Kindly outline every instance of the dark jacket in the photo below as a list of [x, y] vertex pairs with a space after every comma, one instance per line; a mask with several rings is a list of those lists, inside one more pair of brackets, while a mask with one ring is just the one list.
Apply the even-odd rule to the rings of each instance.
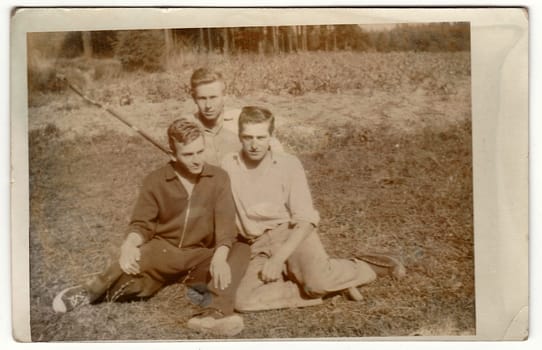
[[174, 171], [173, 163], [169, 163], [151, 173], [145, 178], [133, 213], [128, 232], [138, 232], [146, 242], [154, 237], [164, 239], [176, 246], [180, 246], [184, 248], [195, 247], [215, 248], [224, 245], [230, 247], [236, 234], [235, 215], [235, 207], [231, 191], [229, 178], [226, 171], [206, 163], [195, 185], [190, 199], [187, 192]]

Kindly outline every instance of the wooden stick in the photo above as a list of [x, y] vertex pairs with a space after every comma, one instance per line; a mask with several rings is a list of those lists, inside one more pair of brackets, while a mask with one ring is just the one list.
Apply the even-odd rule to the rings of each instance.
[[132, 129], [144, 138], [169, 156], [172, 160], [176, 160], [175, 159], [172, 153], [152, 137], [144, 131], [139, 129], [135, 126], [129, 122], [123, 117], [111, 108], [106, 107], [100, 103], [90, 98], [84, 94], [75, 86], [65, 78], [59, 78], [67, 82], [68, 87], [87, 102], [95, 106], [104, 110], [108, 113], [113, 116]]

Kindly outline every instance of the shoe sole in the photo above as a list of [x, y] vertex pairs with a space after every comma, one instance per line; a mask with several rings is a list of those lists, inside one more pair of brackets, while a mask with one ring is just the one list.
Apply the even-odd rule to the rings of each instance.
[[67, 288], [63, 290], [55, 296], [54, 301], [53, 299], [52, 307], [56, 314], [57, 313], [65, 313], [68, 311], [66, 305], [62, 299], [63, 296], [69, 291], [73, 289], [81, 287], [80, 285], [76, 286], [75, 286]]
[[[187, 328], [197, 331], [220, 335], [230, 336], [234, 336], [240, 333], [244, 328], [244, 324], [242, 318], [239, 317], [238, 323], [230, 326], [224, 325], [216, 325], [222, 322], [226, 321], [216, 320], [211, 317], [207, 317], [205, 318], [196, 318], [190, 319], [187, 323]], [[209, 322], [208, 325], [204, 323]]]
[[380, 268], [388, 269], [388, 274], [398, 279], [405, 277], [407, 273], [406, 268], [402, 262], [398, 257], [392, 255], [382, 254], [364, 254], [356, 256], [356, 259], [360, 260]]
[[357, 301], [362, 301], [364, 298], [360, 291], [359, 291], [357, 287], [351, 287], [347, 289], [347, 295], [350, 300]]

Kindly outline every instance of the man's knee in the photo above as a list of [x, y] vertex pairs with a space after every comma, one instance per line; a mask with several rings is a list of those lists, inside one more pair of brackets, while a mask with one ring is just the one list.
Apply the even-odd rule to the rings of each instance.
[[153, 271], [163, 265], [167, 261], [169, 253], [171, 248], [164, 244], [158, 240], [152, 240], [145, 243], [139, 247], [140, 252], [139, 267], [139, 271], [141, 275], [148, 272]]
[[127, 301], [139, 299], [146, 299], [152, 296], [161, 288], [162, 284], [149, 276], [145, 275], [136, 276], [124, 275], [114, 285], [109, 292], [109, 298], [112, 301]]

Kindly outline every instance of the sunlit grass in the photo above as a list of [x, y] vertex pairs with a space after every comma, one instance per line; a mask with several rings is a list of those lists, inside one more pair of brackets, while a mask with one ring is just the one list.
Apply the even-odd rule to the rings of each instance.
[[[469, 114], [459, 121], [441, 113], [447, 109], [436, 105], [451, 100], [462, 110], [470, 110], [453, 90], [468, 78], [468, 54], [375, 54], [371, 56], [342, 53], [321, 55], [311, 54], [269, 58], [266, 65], [248, 64], [250, 57], [230, 59], [208, 57], [228, 77], [230, 93], [258, 96], [269, 104], [280, 101], [273, 109], [281, 112], [279, 138], [286, 148], [300, 157], [305, 167], [316, 206], [321, 215], [320, 236], [331, 256], [349, 257], [366, 250], [389, 252], [402, 256], [409, 272], [404, 280], [382, 278], [363, 288], [364, 302], [351, 302], [337, 295], [326, 300], [323, 305], [306, 309], [278, 310], [244, 315], [246, 328], [239, 338], [300, 337], [338, 337], [413, 335], [462, 335], [474, 333], [474, 266], [473, 257], [471, 131]], [[30, 110], [30, 180], [31, 325], [33, 340], [178, 339], [210, 338], [186, 329], [184, 324], [196, 309], [187, 302], [181, 285], [168, 286], [149, 301], [125, 304], [104, 304], [83, 308], [65, 315], [55, 315], [50, 308], [52, 297], [62, 288], [84, 280], [104, 267], [122, 239], [143, 176], [168, 159], [139, 137], [128, 132], [101, 111], [85, 107], [78, 98], [67, 93], [53, 94]], [[91, 81], [86, 88], [90, 94], [115, 104], [119, 95], [129, 93], [134, 99], [133, 105], [122, 107], [124, 113], [163, 137], [163, 129], [181, 111], [173, 106], [189, 99], [186, 89], [192, 60], [176, 62], [174, 71], [154, 74], [131, 74]], [[368, 116], [349, 111], [345, 116], [343, 91], [359, 97], [354, 106], [365, 107], [371, 94], [380, 98], [373, 124], [367, 122]], [[423, 89], [424, 99], [395, 101]], [[301, 88], [297, 93], [284, 87], [288, 81], [298, 81]], [[410, 123], [397, 124], [397, 113], [404, 114]], [[440, 80], [451, 89], [431, 90]], [[316, 89], [323, 78], [326, 88]]]

